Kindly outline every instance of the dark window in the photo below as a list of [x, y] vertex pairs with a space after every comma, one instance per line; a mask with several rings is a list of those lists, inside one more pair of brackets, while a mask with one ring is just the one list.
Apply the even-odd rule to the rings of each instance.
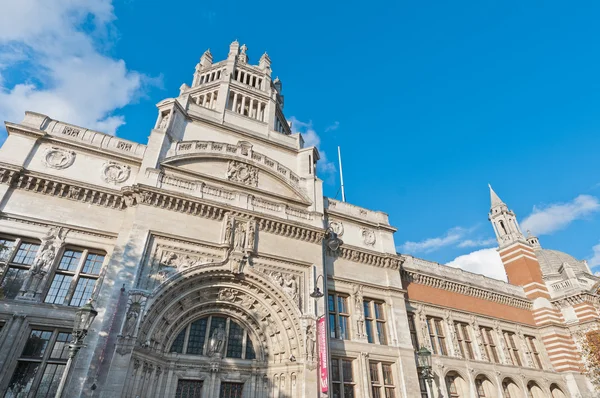
[[171, 348], [170, 352], [178, 353], [182, 353], [184, 344], [186, 329], [183, 329], [177, 336], [172, 345]]
[[447, 355], [447, 349], [445, 339], [444, 329], [442, 323], [442, 319], [438, 318], [431, 317], [427, 317], [427, 325], [431, 343], [433, 350], [433, 354], [443, 355]]
[[344, 339], [346, 340], [350, 338], [348, 326], [349, 322], [348, 296], [342, 295], [335, 293], [331, 293], [328, 297], [329, 318], [330, 338]]
[[240, 383], [222, 382], [220, 392], [220, 398], [241, 398], [242, 396], [243, 388], [244, 384]]
[[416, 327], [414, 318], [414, 314], [410, 313], [408, 313], [408, 322], [411, 339], [413, 346], [414, 349], [417, 350], [419, 349], [418, 339], [418, 335]]
[[491, 328], [481, 327], [480, 329], [483, 342], [487, 356], [489, 361], [496, 363], [499, 363], [499, 360], [497, 351]]
[[336, 358], [332, 358], [331, 362], [332, 368], [331, 376], [332, 380], [333, 397], [340, 398], [355, 398], [354, 387], [352, 362], [351, 360]]
[[208, 318], [203, 318], [196, 321], [191, 324], [189, 337], [187, 349], [187, 354], [202, 354], [205, 340], [206, 336], [206, 331]]
[[191, 380], [178, 380], [175, 398], [202, 398], [201, 392], [202, 394], [203, 381]]
[[[0, 288], [0, 295], [13, 300], [18, 295], [27, 276], [27, 271], [33, 263], [40, 245], [28, 242], [24, 242], [19, 239], [15, 240], [5, 239], [0, 239], [0, 261], [4, 261], [8, 262], [8, 268], [4, 275]], [[16, 246], [17, 248], [16, 253], [12, 250]]]
[[232, 321], [230, 323], [229, 335], [227, 345], [227, 357], [234, 358], [242, 358], [242, 349], [243, 345], [244, 331], [239, 325]]

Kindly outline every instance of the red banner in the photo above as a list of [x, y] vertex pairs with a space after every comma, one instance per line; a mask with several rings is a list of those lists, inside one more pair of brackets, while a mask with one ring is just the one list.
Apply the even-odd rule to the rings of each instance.
[[321, 389], [322, 393], [328, 393], [328, 356], [327, 333], [326, 328], [325, 317], [324, 316], [317, 319], [317, 334], [318, 338], [319, 358], [320, 379]]

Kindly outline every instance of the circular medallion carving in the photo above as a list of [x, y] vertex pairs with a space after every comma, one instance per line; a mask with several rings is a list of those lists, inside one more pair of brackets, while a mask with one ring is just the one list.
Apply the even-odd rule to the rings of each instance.
[[103, 165], [101, 173], [103, 180], [109, 183], [115, 183], [113, 184], [121, 183], [125, 181], [129, 178], [131, 169], [130, 170], [130, 166], [121, 164], [111, 161], [109, 161]]
[[364, 228], [362, 231], [363, 240], [365, 244], [372, 246], [375, 244], [376, 240], [376, 236], [374, 230]]
[[76, 155], [74, 151], [67, 150], [62, 148], [52, 147], [47, 149], [44, 153], [42, 160], [45, 165], [50, 168], [59, 169], [65, 169], [71, 166], [74, 162]]
[[329, 224], [329, 225], [335, 233], [339, 237], [343, 236], [344, 232], [344, 228], [342, 223], [338, 221], [331, 221]]

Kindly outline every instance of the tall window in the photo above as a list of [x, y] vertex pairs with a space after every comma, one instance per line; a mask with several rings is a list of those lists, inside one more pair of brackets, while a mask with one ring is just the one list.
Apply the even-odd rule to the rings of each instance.
[[411, 339], [414, 349], [417, 350], [419, 349], [418, 339], [418, 335], [415, 323], [414, 314], [410, 313], [408, 313], [408, 322]]
[[68, 348], [71, 338], [71, 333], [55, 330], [33, 329], [30, 334], [16, 366], [6, 392], [6, 397], [19, 397], [32, 396], [46, 398], [54, 397], [68, 358]]
[[518, 366], [522, 366], [521, 358], [520, 357], [518, 347], [515, 340], [515, 334], [511, 332], [505, 331], [503, 333], [506, 344], [510, 355], [510, 359], [512, 364]]
[[79, 307], [83, 305], [90, 299], [101, 270], [105, 258], [103, 254], [93, 253], [86, 249], [82, 250], [66, 249], [63, 253], [54, 275], [53, 279], [45, 299], [45, 303], [62, 304]]
[[346, 340], [350, 338], [348, 327], [349, 321], [348, 296], [335, 293], [328, 294], [329, 323], [330, 331], [330, 337], [333, 338], [342, 339]]
[[482, 398], [486, 397], [485, 390], [483, 383], [483, 379], [479, 378], [475, 380], [476, 391], [477, 393], [477, 398]]
[[458, 398], [459, 396], [456, 384], [456, 376], [446, 376], [446, 382], [450, 398]]
[[231, 318], [213, 315], [202, 318], [192, 322], [177, 335], [171, 346], [170, 352], [195, 355], [209, 355], [210, 338], [218, 328], [224, 329], [224, 343], [220, 350], [223, 356], [228, 358], [249, 359], [256, 359], [255, 351], [250, 337], [245, 329]]
[[392, 371], [392, 365], [383, 363], [370, 361], [369, 363], [370, 377], [371, 382], [372, 398], [395, 398], [395, 389]]
[[431, 343], [433, 350], [433, 354], [443, 355], [447, 355], [447, 350], [444, 331], [442, 321], [442, 319], [438, 318], [431, 317], [427, 317], [427, 325]]
[[353, 366], [351, 360], [338, 358], [331, 358], [331, 370], [332, 386], [333, 392], [332, 396], [338, 398], [355, 398], [354, 388], [355, 390], [355, 383], [353, 377]]
[[419, 380], [420, 392], [421, 398], [429, 398], [427, 387], [427, 383], [425, 379], [419, 375]]
[[201, 392], [202, 394], [203, 381], [199, 380], [178, 380], [175, 398], [202, 398]]
[[472, 347], [472, 343], [468, 329], [468, 325], [464, 323], [459, 322], [455, 322], [454, 326], [460, 349], [463, 358], [470, 359], [474, 359], [473, 351]]
[[[39, 248], [39, 244], [20, 239], [8, 239], [2, 238], [0, 242], [2, 249], [0, 256], [0, 261], [4, 261], [8, 262], [8, 268], [4, 275], [0, 288], [6, 298], [13, 299], [18, 295], [26, 276], [27, 271], [32, 265]], [[12, 250], [15, 246], [18, 250]]]
[[225, 382], [221, 382], [220, 394], [220, 398], [241, 398], [242, 396], [243, 388], [244, 384], [242, 383]]
[[503, 397], [504, 398], [512, 398], [510, 392], [509, 383], [505, 381], [505, 382], [502, 383]]
[[384, 304], [385, 303], [366, 299], [363, 300], [365, 323], [368, 341], [370, 343], [378, 343], [383, 345], [387, 345], [387, 341], [384, 311]]
[[540, 356], [538, 351], [535, 337], [526, 335], [525, 338], [529, 352], [530, 357], [534, 367], [541, 369], [543, 368]]
[[492, 329], [485, 327], [480, 327], [480, 330], [483, 343], [489, 361], [496, 363], [499, 363], [499, 360], [496, 346], [493, 338]]

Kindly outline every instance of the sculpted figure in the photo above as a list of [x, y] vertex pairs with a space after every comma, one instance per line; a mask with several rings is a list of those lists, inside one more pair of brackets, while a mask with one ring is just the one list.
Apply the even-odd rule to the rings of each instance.
[[123, 336], [133, 336], [135, 332], [135, 328], [137, 324], [137, 320], [139, 315], [139, 308], [136, 306], [132, 306], [127, 314], [125, 325], [123, 329]]
[[312, 360], [315, 356], [316, 334], [313, 326], [312, 325], [308, 325], [306, 329], [306, 354], [308, 359]]
[[221, 354], [221, 351], [224, 344], [225, 336], [225, 331], [222, 325], [219, 325], [213, 332], [209, 342], [208, 356], [213, 356], [217, 354]]
[[165, 114], [162, 119], [160, 124], [159, 129], [163, 129], [163, 130], [167, 128], [170, 118], [170, 114]]
[[296, 280], [296, 277], [292, 275], [288, 275], [286, 276], [288, 277], [283, 279], [283, 284], [284, 282], [283, 288], [286, 293], [296, 301], [298, 297], [298, 284]]
[[235, 232], [235, 243], [234, 248], [237, 250], [243, 250], [246, 240], [246, 235], [245, 224], [239, 224]]
[[250, 249], [254, 249], [255, 244], [256, 232], [255, 228], [254, 223], [251, 222], [249, 228], [248, 246], [249, 246]]
[[225, 231], [225, 243], [230, 244], [231, 242], [233, 232], [233, 228], [232, 223], [233, 225], [233, 220], [231, 220], [227, 223]]

